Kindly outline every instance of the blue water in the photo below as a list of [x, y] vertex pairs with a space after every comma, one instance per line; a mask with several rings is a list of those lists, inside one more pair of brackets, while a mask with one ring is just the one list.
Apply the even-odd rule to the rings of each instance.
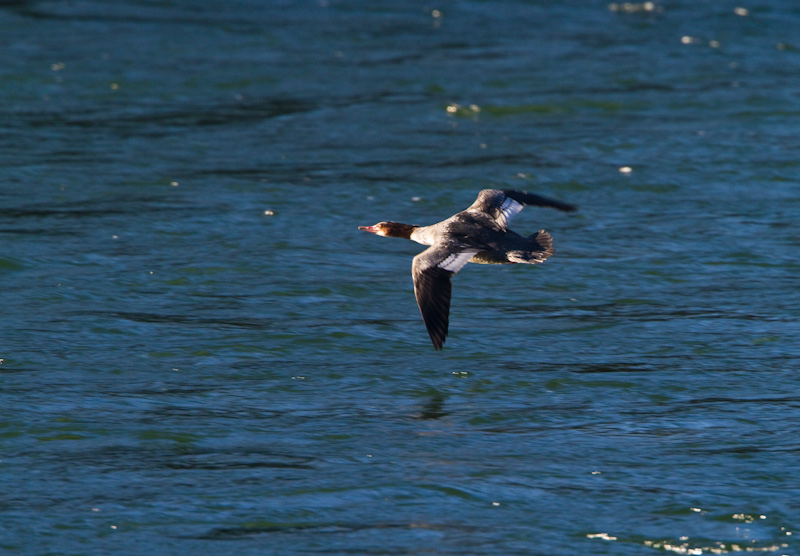
[[[0, 177], [0, 408], [0, 550], [12, 554], [420, 554], [485, 555], [800, 554], [800, 436], [800, 297], [798, 291], [800, 8], [792, 0], [640, 3], [505, 1], [412, 2], [96, 1], [11, 1], [0, 5]], [[558, 253], [542, 266], [468, 266], [455, 278], [450, 333], [444, 352], [434, 352], [415, 304], [409, 266], [421, 245], [359, 233], [356, 226], [391, 220], [428, 225], [467, 207], [483, 187], [525, 189], [580, 205], [575, 215], [530, 206], [512, 222], [520, 234], [549, 229]]]

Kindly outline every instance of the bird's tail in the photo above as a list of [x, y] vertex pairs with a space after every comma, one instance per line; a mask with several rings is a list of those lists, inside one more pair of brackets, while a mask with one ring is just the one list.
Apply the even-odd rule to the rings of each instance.
[[546, 230], [539, 230], [539, 231], [527, 237], [533, 244], [523, 250], [519, 250], [509, 251], [508, 258], [510, 262], [531, 264], [542, 263], [555, 252], [551, 235]]
[[546, 230], [542, 229], [528, 237], [537, 243], [541, 246], [542, 254], [543, 257], [548, 257], [555, 253], [555, 250], [553, 246], [553, 241], [552, 237]]

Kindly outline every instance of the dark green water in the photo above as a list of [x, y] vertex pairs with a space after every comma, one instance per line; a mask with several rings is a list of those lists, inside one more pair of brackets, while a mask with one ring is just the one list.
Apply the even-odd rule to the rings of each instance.
[[[750, 5], [728, 2], [661, 2], [620, 6], [591, 2], [466, 1], [435, 5], [389, 2], [8, 2], [1, 5], [0, 280], [3, 325], [0, 337], [0, 551], [16, 554], [469, 554], [501, 555], [798, 553], [800, 379], [798, 270], [800, 9], [788, 0]], [[527, 207], [512, 223], [521, 234], [548, 228], [559, 252], [542, 266], [467, 266], [455, 279], [450, 332], [444, 352], [433, 352], [415, 303], [409, 266], [420, 245], [361, 234], [355, 227], [387, 219], [428, 225], [467, 207], [484, 187], [527, 189], [580, 205], [577, 215]]]

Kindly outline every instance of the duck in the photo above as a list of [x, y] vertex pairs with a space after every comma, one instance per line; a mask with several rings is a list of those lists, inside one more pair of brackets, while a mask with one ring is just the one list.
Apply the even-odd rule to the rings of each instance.
[[536, 194], [513, 190], [485, 189], [480, 191], [474, 203], [466, 209], [436, 224], [420, 226], [390, 221], [383, 221], [371, 226], [357, 226], [360, 230], [384, 237], [404, 238], [430, 247], [413, 258], [412, 273], [415, 295], [420, 312], [434, 348], [441, 351], [448, 333], [452, 283], [450, 279], [468, 263], [485, 264], [540, 264], [555, 253], [551, 235], [543, 229], [529, 236], [523, 236], [509, 229], [509, 221], [527, 205], [555, 208], [567, 212], [576, 212], [577, 206]]

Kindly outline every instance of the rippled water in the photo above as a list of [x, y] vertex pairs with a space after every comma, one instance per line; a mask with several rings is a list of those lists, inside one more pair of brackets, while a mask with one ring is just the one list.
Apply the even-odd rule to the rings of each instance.
[[[127, 2], [7, 2], [2, 4], [0, 252], [3, 316], [0, 375], [0, 550], [30, 554], [499, 554], [798, 553], [800, 379], [798, 270], [798, 92], [800, 9], [794, 3], [668, 2], [633, 4], [469, 1], [424, 5], [408, 2]], [[580, 205], [576, 215], [528, 207], [513, 222], [519, 233], [548, 228], [559, 252], [541, 267], [468, 267], [455, 278], [450, 337], [443, 352], [433, 351], [415, 305], [409, 266], [420, 245], [362, 234], [355, 227], [385, 219], [430, 224], [466, 207], [483, 187], [527, 189]]]

